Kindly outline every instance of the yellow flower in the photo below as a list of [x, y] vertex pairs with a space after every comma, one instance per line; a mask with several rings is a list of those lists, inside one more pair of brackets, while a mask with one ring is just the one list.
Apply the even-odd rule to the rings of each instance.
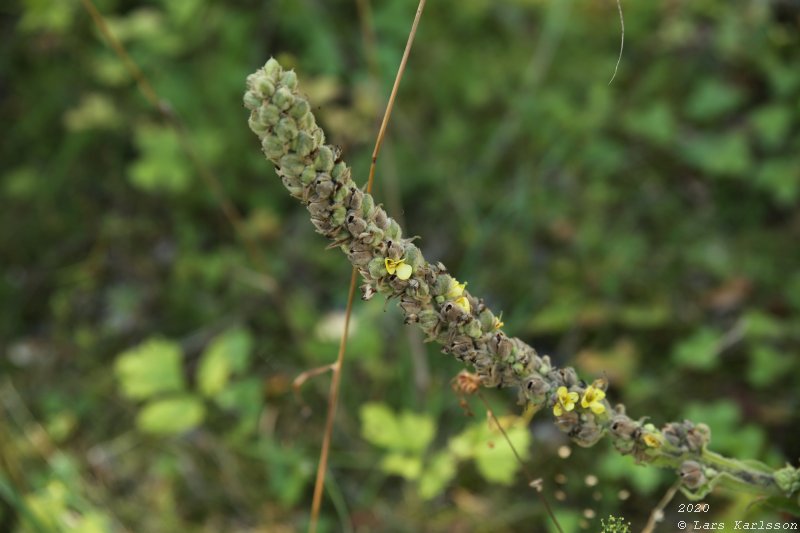
[[385, 268], [390, 275], [395, 274], [398, 279], [403, 280], [409, 279], [413, 270], [411, 266], [405, 263], [405, 259], [395, 260], [385, 257]]
[[565, 386], [560, 386], [557, 391], [557, 401], [553, 408], [553, 413], [557, 416], [561, 416], [564, 411], [571, 411], [574, 409], [575, 405], [579, 398], [578, 392], [569, 392]]
[[450, 278], [450, 283], [447, 291], [445, 294], [446, 299], [454, 300], [462, 296], [467, 283], [460, 283], [454, 278]]
[[657, 448], [661, 446], [661, 442], [659, 438], [652, 434], [647, 433], [642, 436], [642, 439], [647, 446], [653, 448]]
[[462, 296], [455, 300], [454, 304], [462, 308], [465, 312], [469, 313], [471, 308], [470, 305], [469, 300], [464, 296]]
[[596, 388], [591, 384], [586, 390], [581, 401], [581, 406], [584, 408], [590, 408], [593, 413], [600, 414], [605, 411], [605, 405], [601, 402], [605, 397], [605, 393], [602, 389]]
[[493, 329], [498, 330], [496, 329], [500, 329], [504, 326], [504, 322], [502, 320], [502, 311], [500, 317], [494, 317], [493, 325]]

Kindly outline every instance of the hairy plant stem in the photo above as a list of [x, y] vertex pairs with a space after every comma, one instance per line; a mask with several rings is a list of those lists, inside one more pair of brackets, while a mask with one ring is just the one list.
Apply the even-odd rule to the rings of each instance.
[[795, 498], [800, 490], [800, 470], [789, 466], [777, 470], [751, 462], [725, 458], [706, 449], [711, 437], [709, 427], [686, 420], [665, 424], [662, 428], [628, 417], [624, 405], [612, 406], [605, 397], [606, 383], [603, 379], [586, 386], [572, 367], [556, 368], [548, 356], [541, 356], [522, 340], [506, 336], [499, 318], [450, 274], [442, 263], [429, 263], [411, 240], [403, 237], [401, 228], [368, 194], [356, 186], [338, 150], [325, 144], [325, 137], [298, 88], [295, 72], [283, 70], [276, 60], [270, 59], [264, 67], [248, 77], [244, 104], [250, 111], [249, 126], [260, 137], [265, 156], [273, 163], [286, 189], [307, 206], [317, 231], [333, 241], [330, 247], [341, 248], [363, 279], [362, 298], [367, 300], [376, 294], [398, 299], [407, 324], [417, 324], [430, 340], [443, 344], [443, 351], [473, 368], [483, 386], [516, 388], [520, 402], [553, 413], [556, 426], [580, 446], [590, 447], [607, 435], [620, 453], [632, 455], [637, 462], [675, 469], [683, 481], [682, 489], [689, 498], [702, 498], [717, 485], [762, 496], [783, 496]]

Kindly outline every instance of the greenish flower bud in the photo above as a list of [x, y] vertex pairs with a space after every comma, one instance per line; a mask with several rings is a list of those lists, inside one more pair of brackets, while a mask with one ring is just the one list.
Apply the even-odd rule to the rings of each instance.
[[375, 207], [374, 200], [371, 195], [365, 195], [363, 196], [361, 208], [363, 218], [368, 219], [372, 219], [372, 213]]
[[315, 168], [312, 166], [306, 166], [303, 171], [300, 177], [300, 181], [305, 185], [309, 184], [316, 179], [317, 175]]
[[380, 257], [375, 257], [368, 263], [368, 271], [371, 276], [376, 279], [380, 278], [387, 274], [384, 259]]
[[271, 57], [266, 63], [263, 68], [264, 73], [273, 81], [277, 80], [282, 73], [282, 69], [278, 61]]
[[476, 339], [480, 337], [482, 333], [481, 326], [479, 321], [474, 319], [470, 319], [463, 327], [463, 333], [467, 335], [472, 338]]
[[270, 80], [265, 77], [260, 77], [256, 82], [254, 88], [256, 92], [262, 98], [269, 98], [274, 94], [275, 90], [275, 86]]
[[417, 247], [411, 243], [406, 243], [405, 248], [405, 252], [404, 254], [406, 263], [412, 266], [415, 271], [419, 268], [424, 265], [425, 261], [418, 247]]
[[343, 203], [345, 198], [348, 194], [348, 189], [344, 187], [340, 187], [336, 189], [334, 195], [332, 199], [334, 203]]
[[283, 73], [281, 78], [280, 83], [285, 86], [291, 90], [295, 90], [297, 87], [297, 77], [296, 73], [292, 70]]
[[319, 145], [323, 145], [325, 142], [325, 136], [323, 130], [318, 127], [314, 126], [309, 128], [315, 141]]
[[298, 120], [302, 118], [308, 114], [310, 110], [310, 104], [305, 100], [297, 97], [295, 103], [292, 107], [289, 112], [290, 116]]
[[344, 181], [343, 178], [347, 170], [346, 164], [342, 161], [336, 163], [331, 171], [331, 175], [335, 180], [340, 181]]
[[788, 495], [800, 490], [800, 469], [797, 469], [788, 464], [784, 468], [777, 470], [774, 475], [775, 481], [779, 488]]
[[429, 309], [423, 309], [418, 315], [419, 322], [420, 326], [426, 333], [430, 333], [431, 331], [435, 329], [439, 322], [439, 318], [437, 314], [433, 311]]
[[274, 136], [265, 136], [262, 142], [262, 147], [267, 157], [274, 162], [278, 161], [286, 152], [286, 145]]
[[263, 123], [273, 126], [277, 125], [280, 119], [280, 113], [279, 109], [275, 106], [271, 104], [263, 104], [258, 110], [258, 120]]
[[260, 121], [256, 113], [252, 113], [248, 120], [248, 124], [252, 131], [261, 136], [265, 135], [269, 129], [269, 125], [265, 123]]
[[338, 205], [333, 208], [331, 216], [331, 220], [334, 225], [338, 227], [343, 225], [346, 217], [346, 210], [343, 205]]
[[301, 158], [296, 155], [290, 153], [280, 158], [279, 165], [280, 168], [283, 173], [289, 176], [294, 177], [299, 179], [305, 169], [305, 165]]
[[402, 235], [402, 231], [398, 223], [394, 219], [390, 219], [389, 226], [385, 232], [386, 237], [392, 239], [397, 240], [401, 239]]
[[261, 105], [262, 99], [253, 91], [247, 91], [244, 96], [243, 101], [246, 108], [251, 110], [256, 109]]
[[449, 274], [445, 274], [438, 275], [432, 288], [434, 295], [445, 295], [449, 290], [452, 284], [453, 279]]
[[273, 102], [280, 110], [285, 111], [289, 109], [294, 103], [294, 97], [289, 89], [285, 87], [279, 87], [276, 91], [273, 97]]
[[316, 126], [315, 120], [313, 114], [307, 112], [307, 114], [298, 119], [297, 118], [298, 128], [303, 131], [311, 132]]
[[333, 168], [334, 164], [333, 153], [331, 149], [327, 146], [321, 146], [318, 151], [315, 160], [315, 165], [316, 169], [322, 172], [330, 172]]
[[310, 135], [303, 131], [300, 131], [297, 136], [295, 143], [295, 149], [299, 156], [305, 157], [311, 154], [316, 148], [316, 144]]
[[298, 131], [295, 123], [293, 119], [289, 117], [285, 117], [280, 119], [275, 129], [275, 135], [279, 137], [282, 141], [287, 142], [291, 141], [297, 137]]
[[485, 331], [492, 331], [495, 327], [495, 316], [488, 308], [484, 308], [479, 315], [479, 319], [481, 323], [482, 327]]

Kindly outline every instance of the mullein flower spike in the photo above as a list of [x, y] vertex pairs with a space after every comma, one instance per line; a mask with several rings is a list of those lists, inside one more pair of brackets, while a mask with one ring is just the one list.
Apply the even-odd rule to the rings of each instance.
[[[265, 156], [275, 165], [278, 176], [291, 195], [305, 204], [316, 230], [344, 252], [363, 278], [362, 293], [365, 300], [379, 292], [387, 297], [397, 297], [407, 324], [417, 324], [427, 335], [426, 339], [444, 345], [443, 351], [472, 366], [481, 384], [488, 387], [515, 387], [522, 402], [538, 407], [552, 405], [557, 425], [581, 446], [591, 446], [604, 435], [609, 435], [616, 449], [639, 460], [682, 470], [689, 489], [701, 479], [687, 465], [689, 460], [701, 465], [708, 478], [714, 471], [748, 484], [762, 494], [797, 492], [796, 469], [782, 470], [779, 488], [773, 475], [751, 470], [746, 464], [705, 452], [710, 435], [707, 427], [689, 422], [667, 424], [662, 431], [648, 428], [626, 416], [622, 405], [609, 415], [610, 406], [605, 399], [605, 383], [597, 382], [587, 387], [572, 368], [555, 369], [548, 356], [540, 357], [534, 349], [519, 339], [506, 336], [502, 322], [482, 302], [467, 291], [465, 285], [449, 275], [443, 264], [427, 262], [412, 240], [403, 237], [401, 228], [368, 193], [357, 187], [337, 149], [325, 143], [325, 134], [318, 126], [305, 97], [299, 91], [296, 73], [285, 70], [272, 58], [263, 67], [248, 77], [243, 103], [250, 112], [249, 126], [259, 138]], [[708, 485], [719, 480], [702, 478]]]

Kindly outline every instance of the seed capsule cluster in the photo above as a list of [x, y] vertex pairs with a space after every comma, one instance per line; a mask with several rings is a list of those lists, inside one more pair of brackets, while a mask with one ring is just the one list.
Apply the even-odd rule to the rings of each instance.
[[[703, 463], [704, 450], [710, 439], [708, 427], [687, 422], [668, 424], [660, 431], [652, 425], [630, 419], [621, 404], [612, 410], [605, 396], [606, 384], [597, 382], [590, 386], [579, 379], [573, 368], [554, 368], [548, 356], [539, 356], [534, 349], [519, 339], [508, 337], [502, 330], [502, 321], [485, 306], [483, 300], [472, 295], [439, 263], [429, 263], [410, 239], [404, 238], [400, 227], [371, 196], [355, 184], [339, 150], [325, 143], [325, 135], [316, 123], [308, 102], [299, 91], [296, 74], [282, 69], [276, 60], [270, 59], [263, 68], [248, 76], [244, 104], [250, 112], [249, 127], [259, 136], [265, 156], [275, 165], [277, 173], [290, 194], [305, 204], [317, 231], [332, 241], [331, 247], [340, 247], [363, 278], [362, 297], [366, 300], [378, 293], [398, 300], [407, 324], [417, 324], [426, 334], [427, 340], [443, 344], [443, 351], [472, 366], [482, 385], [488, 387], [514, 387], [518, 389], [520, 402], [554, 410], [557, 426], [581, 446], [591, 446], [607, 433], [620, 453], [633, 455], [637, 460], [675, 468], [685, 480], [687, 488], [695, 489], [709, 481], [698, 474], [694, 465]], [[794, 488], [793, 479], [784, 483]]]
[[377, 293], [398, 299], [407, 324], [415, 323], [427, 334], [427, 339], [441, 343], [445, 352], [474, 367], [484, 386], [504, 387], [530, 383], [522, 389], [522, 397], [541, 404], [547, 400], [548, 385], [542, 381], [552, 369], [548, 357], [540, 358], [532, 348], [518, 339], [508, 337], [497, 327], [501, 323], [481, 300], [471, 295], [447, 271], [441, 263], [433, 264], [426, 261], [419, 248], [403, 235], [400, 227], [371, 196], [355, 185], [349, 169], [338, 150], [326, 144], [324, 134], [317, 124], [306, 99], [298, 91], [296, 74], [292, 71], [284, 71], [275, 59], [270, 59], [263, 68], [248, 77], [244, 105], [250, 111], [249, 126], [260, 137], [264, 154], [274, 164], [281, 179], [290, 194], [305, 204], [317, 231], [333, 241], [332, 246], [341, 248], [363, 278], [362, 295], [367, 300]]

